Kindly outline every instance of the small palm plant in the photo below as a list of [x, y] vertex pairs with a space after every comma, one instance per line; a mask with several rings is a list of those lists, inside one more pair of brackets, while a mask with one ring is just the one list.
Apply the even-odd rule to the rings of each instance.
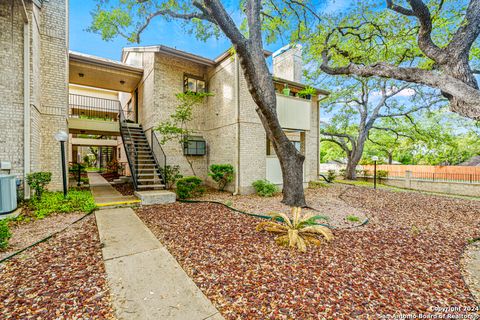
[[[322, 237], [327, 241], [331, 241], [333, 238], [333, 233], [328, 227], [317, 225], [315, 225], [316, 220], [326, 217], [311, 215], [301, 216], [301, 207], [292, 207], [292, 220], [284, 213], [274, 213], [272, 216], [272, 221], [267, 221], [259, 223], [256, 228], [257, 231], [265, 231], [277, 234], [279, 235], [274, 239], [278, 245], [290, 247], [297, 247], [299, 251], [306, 252], [308, 245], [320, 245], [323, 241], [319, 238]], [[284, 223], [278, 222], [279, 217]]]

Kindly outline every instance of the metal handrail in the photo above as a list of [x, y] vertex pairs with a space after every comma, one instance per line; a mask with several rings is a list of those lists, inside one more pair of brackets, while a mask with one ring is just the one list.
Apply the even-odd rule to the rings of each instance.
[[[166, 166], [166, 155], [164, 151], [159, 142], [154, 130], [151, 130], [151, 143], [150, 147], [156, 164], [159, 170], [159, 174], [163, 182], [165, 190], [167, 187]], [[156, 151], [155, 146], [159, 148], [160, 153], [157, 157], [157, 153]], [[159, 159], [163, 161], [163, 170], [159, 169], [161, 168], [161, 164], [159, 161]]]
[[138, 190], [137, 171], [133, 163], [133, 159], [131, 159], [130, 154], [131, 147], [127, 147], [127, 143], [124, 137], [125, 137], [125, 133], [123, 129], [123, 123], [127, 129], [127, 133], [129, 140], [128, 144], [129, 143], [133, 148], [133, 152], [136, 160], [137, 158], [138, 160], [138, 154], [134, 143], [133, 142], [132, 136], [127, 122], [125, 116], [123, 109], [120, 106], [119, 110], [120, 126], [120, 130], [122, 137], [124, 147], [127, 158], [129, 165], [130, 171], [132, 174], [132, 178], [134, 185], [134, 189]]
[[109, 120], [118, 121], [118, 112], [120, 105], [120, 100], [102, 98], [89, 96], [74, 94], [69, 94], [69, 117], [81, 117], [83, 116], [93, 118], [99, 118], [104, 120], [109, 119]]

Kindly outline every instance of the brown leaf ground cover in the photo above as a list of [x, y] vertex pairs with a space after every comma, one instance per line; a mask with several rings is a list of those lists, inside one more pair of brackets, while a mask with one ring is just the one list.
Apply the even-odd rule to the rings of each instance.
[[[277, 247], [271, 235], [255, 232], [256, 218], [236, 213], [220, 205], [183, 203], [145, 207], [138, 210], [138, 215], [167, 247], [206, 295], [214, 302], [226, 319], [379, 319], [384, 315], [415, 314], [468, 314], [463, 308], [474, 307], [475, 303], [462, 278], [459, 261], [467, 239], [478, 232], [480, 203], [422, 195], [372, 191], [365, 188], [337, 186], [328, 190], [318, 190], [320, 196], [326, 193], [340, 195], [344, 202], [367, 211], [373, 216], [373, 223], [359, 229], [335, 230], [335, 240], [305, 254]], [[434, 311], [435, 307], [452, 308], [444, 311]], [[420, 231], [410, 229], [415, 224]]]
[[[310, 189], [305, 189], [305, 197], [309, 208], [304, 209], [304, 213], [312, 212], [317, 215], [328, 216], [328, 221], [318, 221], [335, 227], [346, 228], [361, 224], [367, 217], [366, 212], [362, 209], [353, 207], [339, 198], [335, 188], [329, 187]], [[281, 203], [282, 197], [281, 193], [271, 197], [261, 197], [255, 194], [247, 195], [233, 195], [228, 192], [221, 192], [211, 189], [197, 200], [212, 200], [224, 203], [236, 209], [252, 213], [267, 215], [271, 212], [284, 212], [288, 214], [291, 210], [288, 206]], [[348, 215], [358, 218], [358, 221], [351, 221], [347, 220]]]
[[10, 222], [10, 229], [12, 236], [9, 240], [9, 244], [8, 248], [4, 250], [0, 250], [0, 260], [54, 233], [63, 229], [85, 214], [80, 213], [71, 213], [67, 214], [54, 214], [41, 219], [34, 220], [27, 222], [23, 221], [19, 222]]
[[0, 265], [0, 319], [113, 319], [113, 315], [101, 253], [101, 249], [94, 217], [92, 215], [50, 239], [1, 264]]

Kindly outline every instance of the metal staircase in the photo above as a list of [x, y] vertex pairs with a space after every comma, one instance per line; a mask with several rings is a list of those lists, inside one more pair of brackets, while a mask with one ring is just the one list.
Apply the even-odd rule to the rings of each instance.
[[141, 125], [129, 122], [125, 117], [123, 110], [120, 110], [120, 131], [123, 141], [124, 147], [128, 162], [135, 190], [144, 190], [165, 188], [166, 183], [164, 175], [166, 162], [166, 158], [164, 153], [154, 134], [152, 134], [151, 146]]

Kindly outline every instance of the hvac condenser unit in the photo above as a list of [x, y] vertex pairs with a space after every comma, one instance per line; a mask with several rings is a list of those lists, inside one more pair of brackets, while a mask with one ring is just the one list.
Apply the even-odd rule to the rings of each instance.
[[7, 213], [14, 211], [17, 207], [16, 179], [15, 175], [0, 175], [0, 214]]

